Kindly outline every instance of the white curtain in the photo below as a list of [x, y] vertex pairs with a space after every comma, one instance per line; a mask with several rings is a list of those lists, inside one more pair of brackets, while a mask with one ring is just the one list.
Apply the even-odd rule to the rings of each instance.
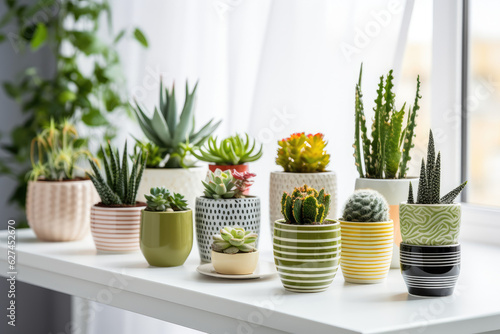
[[[261, 242], [270, 242], [268, 223], [268, 194], [269, 172], [280, 169], [274, 162], [277, 145], [276, 141], [294, 132], [323, 132], [329, 142], [328, 150], [331, 155], [330, 167], [338, 174], [339, 208], [352, 190], [356, 176], [353, 157], [354, 87], [357, 80], [360, 63], [364, 63], [363, 76], [365, 110], [371, 110], [379, 76], [400, 63], [409, 17], [404, 15], [406, 2], [394, 0], [273, 0], [162, 0], [152, 1], [116, 0], [112, 2], [115, 28], [140, 26], [149, 39], [150, 46], [146, 51], [133, 42], [124, 43], [121, 51], [131, 96], [150, 108], [157, 103], [160, 74], [168, 85], [175, 81], [181, 99], [186, 78], [192, 86], [199, 79], [196, 120], [199, 125], [213, 118], [224, 120], [217, 135], [223, 136], [237, 132], [247, 132], [265, 144], [265, 155], [250, 168], [259, 175], [253, 191], [263, 199], [263, 213]], [[110, 308], [103, 308], [88, 325], [86, 333], [181, 333], [183, 329], [146, 317]], [[122, 136], [132, 134], [142, 136], [137, 126], [130, 121], [123, 129]]]

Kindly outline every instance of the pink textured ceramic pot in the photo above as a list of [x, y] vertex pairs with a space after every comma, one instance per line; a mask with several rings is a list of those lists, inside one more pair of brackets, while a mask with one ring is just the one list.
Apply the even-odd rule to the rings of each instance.
[[91, 181], [89, 180], [75, 180], [73, 181], [29, 181], [28, 185], [26, 203], [26, 213], [29, 226], [32, 228], [38, 239], [45, 241], [70, 241], [79, 240], [83, 238], [88, 234], [90, 225], [90, 207], [99, 201], [99, 197]]

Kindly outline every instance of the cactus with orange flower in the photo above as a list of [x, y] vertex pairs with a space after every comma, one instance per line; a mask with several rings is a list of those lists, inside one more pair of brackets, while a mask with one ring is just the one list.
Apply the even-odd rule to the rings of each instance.
[[320, 133], [314, 134], [307, 134], [303, 133], [294, 133], [289, 137], [278, 141], [279, 148], [276, 163], [283, 167], [285, 172], [309, 173], [324, 172], [330, 161], [330, 155], [326, 153], [326, 148], [327, 143], [324, 139], [324, 135]]

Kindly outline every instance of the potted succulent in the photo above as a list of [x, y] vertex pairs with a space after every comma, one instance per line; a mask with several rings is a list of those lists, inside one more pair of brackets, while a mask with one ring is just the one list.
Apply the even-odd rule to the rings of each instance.
[[[89, 160], [93, 173], [87, 173], [99, 194], [101, 201], [91, 207], [91, 231], [97, 250], [105, 252], [127, 252], [139, 250], [139, 237], [141, 210], [147, 205], [142, 202], [137, 202], [136, 198], [139, 185], [145, 167], [146, 153], [128, 156], [126, 142], [121, 160], [117, 149], [113, 149], [108, 142], [108, 150], [101, 147], [104, 175], [94, 161]], [[129, 168], [129, 158], [132, 163], [132, 168]]]
[[[160, 85], [160, 96], [159, 105], [148, 116], [137, 102], [133, 108], [139, 124], [145, 135], [151, 142], [150, 149], [158, 149], [148, 162], [149, 164], [145, 170], [143, 179], [139, 188], [140, 200], [145, 200], [142, 195], [148, 192], [151, 187], [161, 184], [171, 191], [181, 193], [185, 195], [189, 206], [193, 207], [195, 198], [203, 189], [199, 182], [206, 174], [205, 168], [195, 166], [195, 162], [188, 156], [192, 146], [201, 146], [219, 125], [220, 121], [214, 124], [212, 120], [196, 131], [194, 126], [195, 122], [195, 102], [197, 83], [190, 93], [187, 81], [185, 99], [182, 111], [178, 117], [176, 97], [174, 85], [171, 90]], [[161, 155], [162, 159], [157, 159], [157, 155]]]
[[391, 263], [394, 232], [393, 223], [389, 216], [389, 205], [383, 196], [375, 190], [367, 189], [361, 189], [354, 192], [347, 201], [343, 211], [342, 218], [339, 219], [341, 228], [342, 243], [341, 266], [345, 281], [352, 283], [380, 283], [387, 277]]
[[442, 197], [440, 195], [440, 184], [441, 156], [439, 152], [436, 157], [432, 132], [430, 130], [427, 157], [427, 164], [422, 159], [418, 192], [415, 200], [412, 186], [409, 187], [408, 201], [400, 205], [400, 218], [402, 239], [400, 259], [402, 273], [410, 294], [422, 296], [446, 296], [452, 294], [459, 275], [461, 250], [458, 240], [461, 220], [461, 204], [453, 202], [466, 185], [466, 181]]
[[260, 198], [256, 196], [249, 196], [244, 194], [254, 182], [251, 179], [256, 175], [248, 172], [241, 173], [229, 170], [223, 171], [218, 169], [214, 172], [208, 171], [206, 180], [201, 182], [205, 188], [204, 195], [196, 198], [195, 214], [196, 230], [199, 251], [201, 260], [205, 262], [211, 262], [211, 249], [212, 237], [218, 230], [224, 226], [239, 226], [260, 233], [260, 219], [261, 215]]
[[150, 194], [145, 194], [147, 208], [141, 212], [140, 239], [140, 247], [143, 254], [150, 266], [165, 267], [180, 266], [184, 264], [191, 251], [193, 243], [193, 225], [192, 210], [187, 207], [187, 202], [181, 194], [176, 193], [172, 193], [164, 187], [156, 187], [150, 189]]
[[[282, 139], [278, 143], [279, 147], [277, 154], [276, 163], [282, 167], [284, 171], [279, 171], [271, 172], [270, 179], [270, 199], [269, 197], [270, 223], [281, 218], [281, 204], [282, 194], [286, 191], [302, 184], [307, 184], [316, 189], [324, 188], [327, 193], [331, 194], [331, 203], [330, 210], [326, 217], [327, 218], [335, 219], [337, 207], [337, 185], [335, 172], [326, 169], [330, 161], [330, 156], [325, 150], [327, 143], [324, 139], [324, 135], [320, 133], [307, 135], [303, 133], [293, 133], [290, 137]], [[271, 235], [272, 233], [273, 224], [271, 223]]]
[[255, 270], [257, 266], [259, 257], [259, 253], [256, 247], [257, 234], [251, 231], [247, 231], [243, 228], [238, 226], [226, 226], [220, 230], [220, 234], [213, 235], [212, 251], [211, 256], [211, 260], [215, 270], [220, 274], [235, 275], [243, 275], [252, 274]]
[[26, 211], [28, 223], [38, 238], [45, 241], [71, 241], [81, 239], [88, 234], [90, 227], [90, 207], [99, 201], [97, 192], [89, 179], [77, 176], [78, 164], [79, 160], [85, 157], [93, 158], [85, 146], [85, 141], [79, 138], [76, 129], [69, 121], [65, 120], [60, 124], [56, 124], [52, 118], [49, 124], [32, 140], [31, 153], [32, 170], [29, 175], [26, 203]]
[[[418, 179], [414, 177], [407, 177], [408, 164], [411, 159], [410, 153], [414, 146], [414, 142], [417, 112], [420, 108], [418, 103], [420, 98], [420, 84], [419, 77], [417, 77], [416, 95], [413, 106], [406, 107], [406, 103], [398, 110], [395, 105], [395, 99], [392, 69], [384, 80], [384, 76], [380, 77], [374, 109], [375, 113], [371, 127], [371, 139], [369, 138], [363, 104], [361, 87], [362, 69], [362, 64], [356, 86], [355, 117], [355, 133], [354, 150], [355, 164], [360, 177], [356, 179], [355, 189], [373, 189], [381, 193], [389, 203], [389, 214], [394, 223], [395, 243], [393, 249], [394, 255], [391, 267], [399, 269], [398, 256], [398, 246], [401, 239], [399, 228], [399, 203], [405, 200], [408, 187], [411, 182], [416, 189]], [[405, 114], [408, 110], [405, 123]]]
[[274, 221], [273, 250], [275, 264], [284, 288], [294, 292], [319, 292], [327, 290], [333, 281], [339, 265], [341, 246], [340, 226], [336, 220], [327, 218], [331, 203], [331, 196], [322, 188], [319, 192], [315, 189], [306, 186], [295, 188], [292, 194], [283, 192], [281, 202], [282, 219]]
[[192, 153], [198, 160], [208, 162], [210, 171], [214, 172], [217, 168], [223, 171], [228, 170], [235, 170], [241, 173], [248, 171], [248, 167], [247, 163], [256, 161], [261, 158], [263, 146], [262, 143], [257, 151], [255, 140], [251, 141], [247, 133], [244, 138], [238, 134], [228, 137], [218, 142], [217, 137], [210, 137], [204, 147], [199, 148], [199, 153], [194, 152]]

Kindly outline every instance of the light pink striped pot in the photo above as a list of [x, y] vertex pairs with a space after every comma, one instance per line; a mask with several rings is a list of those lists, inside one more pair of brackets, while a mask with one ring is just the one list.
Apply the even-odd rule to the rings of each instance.
[[135, 251], [139, 250], [140, 220], [141, 212], [146, 206], [124, 207], [106, 207], [95, 205], [91, 209], [91, 231], [97, 250], [107, 252], [113, 252], [118, 253]]
[[28, 184], [26, 202], [26, 214], [28, 223], [36, 235], [38, 239], [45, 241], [70, 241], [79, 240], [88, 235], [90, 227], [90, 208], [99, 201], [99, 197], [91, 181], [89, 180], [76, 180], [72, 181], [29, 181]]

